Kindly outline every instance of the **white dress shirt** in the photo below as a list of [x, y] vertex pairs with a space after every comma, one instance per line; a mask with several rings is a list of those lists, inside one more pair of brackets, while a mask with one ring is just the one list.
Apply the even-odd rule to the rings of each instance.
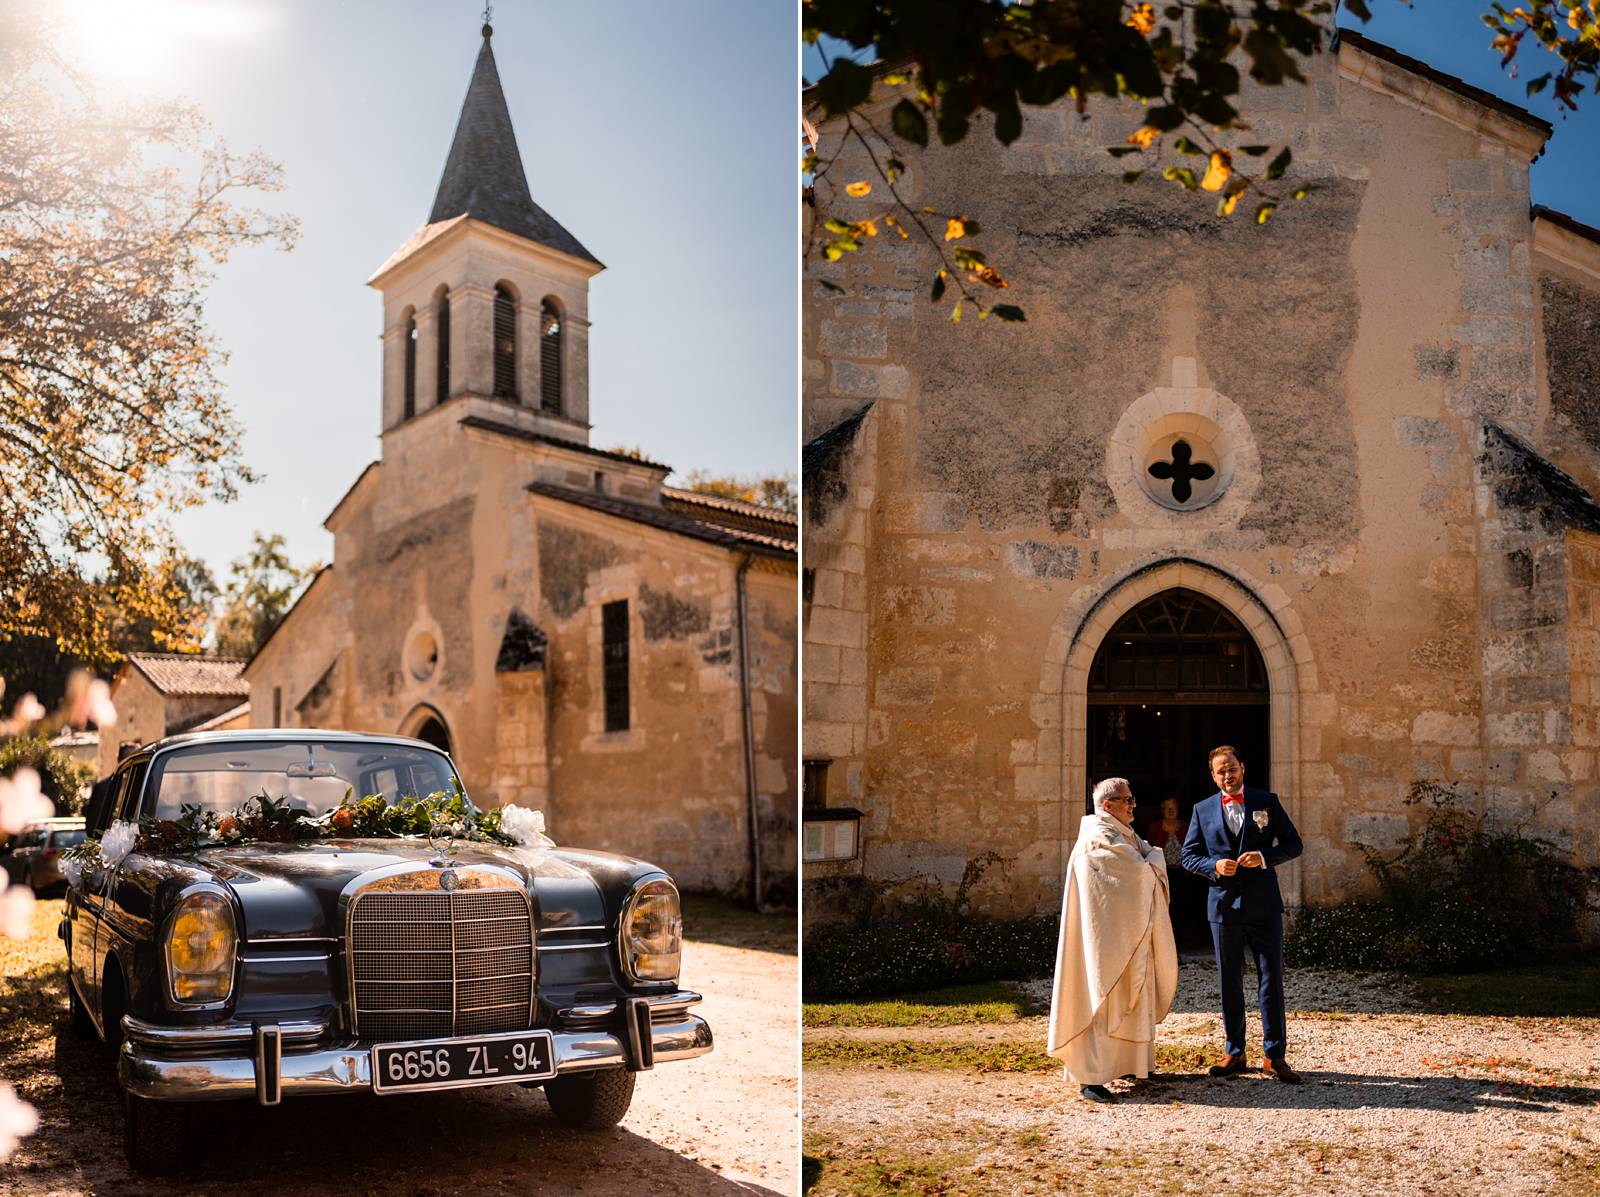
[[1227, 802], [1224, 794], [1223, 812], [1231, 834], [1236, 838], [1238, 837], [1245, 818], [1245, 809], [1243, 799], [1236, 803]]

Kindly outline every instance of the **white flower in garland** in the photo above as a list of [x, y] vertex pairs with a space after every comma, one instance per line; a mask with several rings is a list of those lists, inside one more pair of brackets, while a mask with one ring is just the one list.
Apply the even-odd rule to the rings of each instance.
[[519, 845], [531, 847], [553, 847], [555, 842], [544, 834], [545, 820], [543, 811], [524, 808], [513, 804], [502, 807], [499, 827], [502, 832], [516, 841]]
[[129, 855], [135, 846], [139, 835], [138, 825], [130, 821], [115, 821], [101, 838], [100, 853], [108, 868], [115, 868]]
[[76, 889], [80, 888], [83, 875], [84, 865], [80, 858], [69, 856], [62, 856], [59, 867], [67, 886]]

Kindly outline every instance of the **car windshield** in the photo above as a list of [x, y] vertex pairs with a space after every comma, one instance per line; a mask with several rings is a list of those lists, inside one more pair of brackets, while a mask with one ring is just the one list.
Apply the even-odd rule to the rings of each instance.
[[452, 790], [455, 774], [446, 756], [426, 748], [378, 742], [309, 741], [234, 742], [195, 746], [158, 756], [142, 805], [143, 813], [159, 819], [179, 819], [184, 806], [193, 805], [220, 815], [231, 811], [263, 792], [275, 800], [287, 799], [291, 808], [316, 817], [335, 808], [349, 796], [354, 799], [378, 793], [391, 801]]
[[52, 842], [52, 846], [59, 849], [71, 847], [83, 842], [86, 837], [86, 831], [82, 829], [70, 829], [55, 832]]

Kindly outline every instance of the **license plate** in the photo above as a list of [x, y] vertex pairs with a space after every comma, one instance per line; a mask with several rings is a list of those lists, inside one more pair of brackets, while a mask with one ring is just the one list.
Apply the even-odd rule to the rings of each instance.
[[379, 1045], [372, 1048], [373, 1091], [383, 1093], [407, 1090], [438, 1089], [546, 1079], [556, 1075], [552, 1034], [546, 1030]]

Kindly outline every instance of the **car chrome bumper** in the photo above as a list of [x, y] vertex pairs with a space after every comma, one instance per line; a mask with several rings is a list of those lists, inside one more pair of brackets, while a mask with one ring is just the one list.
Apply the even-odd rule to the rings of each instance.
[[[264, 1104], [276, 1104], [277, 1097], [340, 1093], [371, 1089], [371, 1045], [357, 1044], [296, 1051], [290, 1029], [303, 1024], [256, 1028], [240, 1054], [223, 1056], [176, 1051], [169, 1032], [126, 1017], [127, 1033], [120, 1056], [120, 1080], [133, 1095], [160, 1100], [187, 1101], [257, 1098]], [[599, 1030], [554, 1031], [553, 1036], [557, 1075], [631, 1066], [627, 1036]], [[710, 1052], [713, 1042], [710, 1027], [702, 1018], [685, 1013], [651, 1024], [652, 1062], [690, 1059]], [[262, 1033], [279, 1032], [278, 1051], [269, 1054], [259, 1050]], [[261, 1074], [275, 1070], [276, 1077]]]

